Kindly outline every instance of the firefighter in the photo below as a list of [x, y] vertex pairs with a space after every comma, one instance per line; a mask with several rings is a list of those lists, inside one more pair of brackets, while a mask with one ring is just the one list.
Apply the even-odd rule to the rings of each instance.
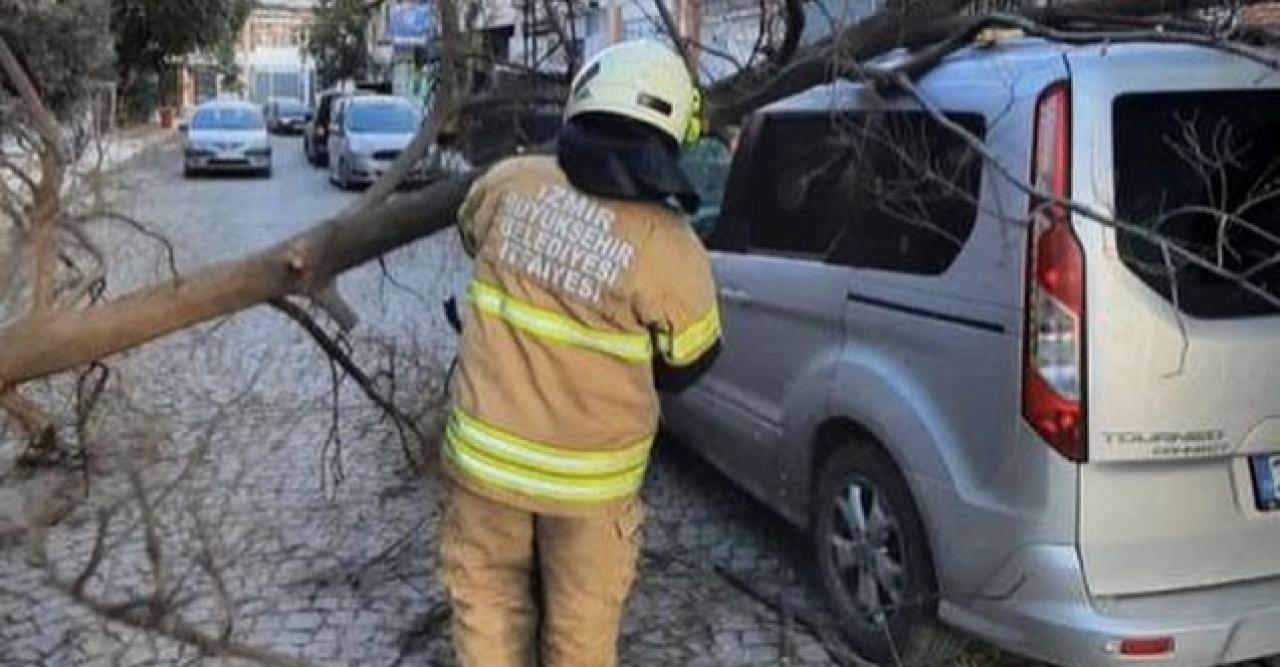
[[699, 94], [680, 57], [656, 41], [634, 41], [610, 47], [584, 66], [572, 83], [555, 156], [521, 156], [501, 162], [473, 184], [458, 214], [459, 231], [474, 263], [443, 451], [444, 467], [452, 484], [442, 527], [441, 576], [453, 609], [454, 643], [464, 667], [601, 666], [616, 665], [616, 645], [623, 606], [635, 576], [643, 511], [638, 496], [658, 423], [657, 386], [679, 390], [704, 370], [718, 350], [720, 329], [710, 262], [684, 215], [696, 209], [697, 195], [677, 163], [681, 145], [699, 136]]

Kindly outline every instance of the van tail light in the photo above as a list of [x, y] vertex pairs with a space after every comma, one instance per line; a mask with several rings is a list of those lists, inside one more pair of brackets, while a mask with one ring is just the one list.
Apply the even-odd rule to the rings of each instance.
[[[1070, 461], [1087, 461], [1083, 398], [1085, 311], [1084, 288], [1084, 260], [1081, 246], [1070, 222], [1069, 210], [1053, 201], [1032, 197], [1031, 205], [1027, 264], [1022, 407], [1023, 417], [1042, 438]], [[1065, 82], [1051, 85], [1041, 96], [1036, 107], [1034, 147], [1031, 181], [1037, 191], [1050, 193], [1060, 199], [1069, 199], [1070, 139], [1070, 92]]]

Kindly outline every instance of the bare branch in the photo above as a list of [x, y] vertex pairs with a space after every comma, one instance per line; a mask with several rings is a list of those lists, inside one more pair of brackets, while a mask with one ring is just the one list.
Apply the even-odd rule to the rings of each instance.
[[147, 225], [139, 220], [115, 210], [106, 209], [71, 218], [68, 223], [72, 225], [81, 225], [98, 221], [116, 222], [127, 226], [136, 232], [158, 244], [163, 249], [171, 277], [175, 282], [181, 276], [177, 266], [175, 251], [172, 243], [169, 239], [153, 230]]
[[356, 363], [342, 346], [325, 332], [321, 326], [302, 309], [288, 300], [282, 298], [271, 301], [271, 305], [303, 328], [330, 358], [335, 363], [350, 377], [354, 380], [368, 398], [391, 418], [401, 436], [401, 443], [404, 455], [410, 464], [416, 466], [420, 465], [408, 443], [405, 431], [412, 432], [419, 444], [427, 441], [426, 434], [421, 431], [412, 417], [406, 414], [389, 399], [382, 395], [372, 378]]
[[56, 451], [57, 437], [55, 427], [52, 420], [40, 405], [19, 393], [15, 388], [7, 391], [0, 391], [0, 407], [15, 419], [28, 437], [28, 448], [22, 459], [29, 463], [45, 462], [47, 457]]
[[53, 587], [81, 606], [102, 618], [142, 631], [153, 632], [178, 642], [199, 648], [206, 656], [243, 659], [272, 667], [308, 667], [310, 662], [232, 640], [211, 636], [172, 614], [167, 614], [160, 618], [154, 618], [149, 610], [150, 602], [145, 600], [133, 600], [121, 603], [106, 602], [83, 592], [76, 593], [71, 582], [52, 579]]
[[670, 11], [666, 4], [666, 0], [653, 0], [654, 5], [661, 19], [663, 28], [672, 40], [684, 61], [690, 76], [696, 85], [701, 80], [695, 64], [696, 60], [686, 39], [682, 36]]
[[0, 68], [17, 91], [38, 131], [44, 143], [49, 146], [59, 161], [63, 159], [57, 123], [47, 108], [24, 68], [17, 59], [6, 40], [0, 35]]

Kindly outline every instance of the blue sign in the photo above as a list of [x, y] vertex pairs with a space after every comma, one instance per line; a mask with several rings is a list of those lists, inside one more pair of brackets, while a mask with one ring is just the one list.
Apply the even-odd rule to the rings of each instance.
[[408, 4], [401, 3], [390, 6], [389, 33], [392, 43], [396, 45], [422, 45], [426, 43], [431, 24], [431, 9], [429, 5], [417, 3]]

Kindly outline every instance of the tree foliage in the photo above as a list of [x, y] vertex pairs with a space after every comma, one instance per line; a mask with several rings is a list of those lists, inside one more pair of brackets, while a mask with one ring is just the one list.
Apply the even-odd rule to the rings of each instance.
[[371, 17], [366, 2], [362, 0], [320, 0], [316, 10], [316, 18], [307, 49], [315, 60], [317, 74], [323, 86], [328, 86], [344, 79], [359, 78], [365, 73], [366, 59], [366, 31]]
[[234, 39], [256, 3], [252, 0], [112, 0], [112, 28], [121, 69], [159, 71], [170, 57], [213, 48], [222, 42]]
[[199, 51], [212, 51], [235, 40], [248, 16], [256, 4], [256, 0], [111, 0], [111, 21], [121, 85], [125, 90], [127, 98], [137, 106], [137, 90], [148, 83], [150, 77], [161, 74], [171, 58]]
[[[39, 2], [32, 0], [0, 0], [0, 35], [11, 47], [32, 80], [45, 103], [56, 116], [64, 119], [80, 110], [94, 86], [111, 78], [111, 67], [114, 61], [111, 40], [101, 31], [108, 17], [108, 0], [64, 0], [60, 2]], [[0, 76], [0, 127], [12, 126], [12, 120], [6, 116], [15, 107], [11, 102], [14, 93], [12, 83]]]

